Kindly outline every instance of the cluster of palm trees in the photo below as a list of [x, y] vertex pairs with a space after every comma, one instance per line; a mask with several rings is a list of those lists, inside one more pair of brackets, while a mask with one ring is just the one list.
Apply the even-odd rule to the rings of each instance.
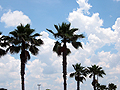
[[117, 86], [112, 83], [109, 83], [108, 87], [105, 86], [107, 85], [100, 85], [98, 81], [98, 77], [102, 77], [103, 79], [103, 75], [107, 75], [106, 74], [104, 71], [103, 69], [102, 71], [102, 67], [101, 67], [98, 65], [99, 66], [95, 65], [91, 65], [91, 67], [84, 68], [86, 67], [81, 66], [81, 62], [80, 64], [76, 63], [78, 64], [72, 65], [75, 71], [76, 72], [71, 73], [70, 76], [71, 77], [75, 77], [75, 79], [77, 82], [77, 90], [80, 90], [80, 87], [79, 86], [81, 81], [83, 84], [83, 80], [86, 80], [87, 75], [89, 75], [89, 78], [93, 77], [92, 85], [94, 90], [116, 90]]
[[[30, 28], [30, 24], [28, 24], [24, 26], [21, 23], [20, 26], [19, 24], [15, 30], [10, 32], [8, 37], [3, 35], [0, 38], [0, 57], [3, 56], [9, 52], [12, 54], [21, 52], [20, 53], [21, 67], [21, 78], [22, 90], [25, 90], [24, 81], [25, 69], [25, 65], [30, 58], [30, 53], [34, 55], [37, 55], [39, 51], [38, 46], [40, 46], [44, 43], [43, 42], [40, 38], [38, 39], [35, 38], [42, 35], [39, 34], [39, 33], [32, 34], [36, 31], [35, 30]], [[82, 48], [82, 44], [79, 39], [84, 38], [86, 37], [82, 34], [80, 34], [78, 35], [74, 33], [79, 29], [77, 28], [73, 28], [69, 27], [71, 26], [70, 22], [69, 24], [63, 22], [62, 25], [54, 25], [54, 26], [57, 31], [55, 34], [52, 30], [48, 29], [45, 29], [48, 31], [53, 34], [53, 36], [58, 40], [55, 43], [54, 48], [53, 46], [53, 51], [57, 53], [58, 56], [62, 55], [63, 57], [63, 72], [64, 86], [64, 90], [67, 90], [67, 84], [66, 80], [67, 72], [67, 54], [68, 56], [71, 52], [69, 48], [67, 47], [67, 43], [71, 43], [74, 48], [77, 49], [80, 47]], [[105, 74], [101, 67], [94, 65], [92, 67], [88, 67], [88, 69], [85, 69], [87, 68], [81, 66], [81, 64], [80, 64], [73, 65], [73, 66], [76, 72], [75, 73], [71, 73], [70, 76], [71, 77], [75, 76], [75, 80], [77, 81], [78, 89], [76, 90], [79, 90], [79, 81], [83, 82], [83, 81], [89, 72], [91, 78], [93, 75], [93, 82], [94, 90], [96, 90], [96, 82], [95, 75], [102, 77], [102, 74]], [[0, 35], [2, 34], [0, 31]], [[95, 71], [96, 70], [98, 71]]]

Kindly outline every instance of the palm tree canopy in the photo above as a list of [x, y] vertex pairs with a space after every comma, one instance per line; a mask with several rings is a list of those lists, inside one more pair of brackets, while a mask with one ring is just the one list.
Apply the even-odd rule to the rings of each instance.
[[[59, 40], [55, 42], [55, 47], [54, 45], [53, 51], [57, 53], [59, 55], [61, 55], [61, 51], [62, 53], [64, 49], [61, 45], [61, 43], [68, 42], [66, 43], [71, 43], [74, 47], [74, 48], [78, 49], [80, 46], [82, 49], [82, 45], [81, 42], [76, 41], [79, 39], [77, 38], [84, 38], [84, 35], [83, 34], [77, 35], [75, 33], [76, 30], [77, 32], [78, 28], [74, 28], [70, 29], [70, 25], [72, 24], [68, 23], [70, 24], [67, 24], [63, 22], [62, 25], [57, 25], [59, 26], [55, 25], [54, 26], [57, 31], [57, 33], [55, 33], [51, 30], [47, 29], [46, 30], [53, 34], [54, 37], [57, 38], [61, 39], [61, 41]], [[71, 53], [70, 52], [70, 51], [67, 47], [67, 54]]]
[[[4, 34], [3, 36], [0, 36], [0, 52], [0, 57], [5, 55], [6, 53], [6, 51], [1, 47], [7, 47], [5, 46], [9, 45], [6, 41], [5, 39], [4, 41], [4, 36], [5, 38]], [[1, 32], [0, 32], [0, 35], [3, 33]]]
[[[6, 40], [8, 40], [11, 45], [10, 45], [8, 49], [7, 47], [7, 51], [11, 50], [10, 51], [10, 53], [14, 54], [12, 53], [18, 53], [24, 49], [25, 49], [25, 52], [27, 56], [27, 59], [30, 59], [29, 55], [30, 56], [29, 54], [28, 56], [28, 50], [27, 52], [28, 48], [30, 52], [34, 55], [38, 54], [39, 49], [38, 48], [37, 46], [39, 46], [43, 44], [43, 41], [40, 39], [36, 39], [36, 37], [41, 36], [41, 35], [37, 33], [33, 34], [35, 31], [35, 30], [30, 28], [30, 24], [28, 24], [25, 26], [22, 25], [22, 24], [16, 27], [18, 28], [16, 29], [15, 30], [10, 32], [9, 35], [10, 33], [11, 37], [7, 36], [6, 38], [5, 36]], [[25, 47], [23, 47], [24, 44]]]
[[98, 75], [98, 76], [103, 78], [103, 74], [106, 75], [106, 72], [105, 74], [104, 70], [101, 69], [103, 68], [96, 65], [92, 65], [92, 67], [88, 67], [89, 71], [89, 73], [91, 73], [89, 77], [91, 78], [93, 75]]
[[[84, 81], [82, 80], [86, 80], [85, 77], [87, 76], [87, 72], [85, 71], [87, 71], [85, 67], [81, 66], [81, 62], [80, 64], [77, 63], [76, 65], [72, 65], [75, 71], [75, 72], [70, 74], [70, 77], [74, 77], [75, 75], [75, 80], [78, 81], [78, 80], [82, 82]], [[79, 78], [78, 79], [78, 77], [79, 77]]]
[[117, 86], [115, 84], [111, 83], [109, 83], [108, 86], [109, 89], [112, 90], [116, 90]]

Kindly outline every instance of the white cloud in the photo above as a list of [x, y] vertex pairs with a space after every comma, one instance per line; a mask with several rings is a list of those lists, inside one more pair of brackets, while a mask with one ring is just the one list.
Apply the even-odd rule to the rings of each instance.
[[92, 17], [86, 16], [78, 10], [80, 10], [79, 8], [77, 11], [73, 11], [73, 12], [69, 14], [68, 21], [71, 22], [72, 26], [77, 27], [80, 29], [80, 32], [84, 32], [88, 34], [88, 36], [91, 32], [92, 33], [98, 32], [98, 29], [101, 25], [102, 27], [103, 21], [103, 20], [99, 18], [99, 13], [96, 13], [91, 16]]
[[62, 78], [57, 77], [56, 81], [55, 79], [56, 82], [61, 84], [63, 82], [63, 78], [61, 77]]
[[0, 10], [2, 10], [3, 9], [1, 5], [0, 6]]
[[11, 12], [11, 10], [9, 10], [6, 14], [5, 12], [1, 18], [1, 22], [3, 22], [7, 25], [4, 27], [8, 27], [13, 26], [13, 27], [19, 25], [20, 23], [25, 25], [29, 23], [30, 25], [31, 21], [28, 16], [24, 15], [25, 14], [21, 11], [16, 11], [18, 10]]
[[112, 0], [115, 1], [120, 1], [120, 0]]
[[112, 28], [115, 29], [115, 31], [120, 33], [120, 18], [116, 18], [118, 19], [116, 20], [114, 26], [113, 24]]
[[92, 7], [89, 3], [88, 5], [88, 0], [77, 0], [77, 4], [78, 3], [80, 7], [80, 11], [84, 11], [82, 12], [89, 14], [89, 11], [88, 10]]
[[110, 70], [109, 74], [120, 74], [120, 65], [115, 65], [117, 66], [111, 69], [113, 70]]
[[12, 89], [16, 90], [19, 89], [20, 85], [20, 60], [17, 59], [17, 60], [13, 57], [10, 56], [10, 55], [6, 55], [0, 58], [0, 73], [1, 71], [0, 76], [0, 81], [1, 79], [0, 86], [2, 87], [9, 88], [9, 90], [14, 90]]
[[111, 27], [115, 30], [113, 31], [117, 33], [116, 37], [116, 41], [115, 39], [116, 43], [115, 45], [116, 51], [117, 49], [120, 53], [120, 45], [119, 47], [120, 43], [120, 18], [116, 18], [118, 19], [116, 20], [114, 25]]

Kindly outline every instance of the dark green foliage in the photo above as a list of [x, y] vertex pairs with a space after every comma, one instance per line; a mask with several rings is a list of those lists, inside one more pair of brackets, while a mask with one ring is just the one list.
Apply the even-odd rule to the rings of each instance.
[[35, 46], [39, 46], [43, 44], [43, 41], [41, 39], [37, 39], [34, 37], [40, 36], [41, 36], [41, 35], [37, 33], [33, 34], [35, 30], [34, 29], [30, 29], [30, 25], [28, 24], [24, 27], [22, 24], [18, 26], [16, 30], [15, 28], [15, 31], [10, 32], [9, 34], [13, 36], [9, 37], [5, 37], [8, 38], [9, 43], [10, 43], [13, 45], [11, 46], [6, 50], [8, 51], [9, 49], [11, 53], [19, 53], [20, 50], [23, 50], [23, 41], [25, 44], [25, 48], [24, 46], [25, 50], [29, 50], [30, 50], [30, 52], [34, 55], [38, 54], [39, 49]]
[[115, 84], [111, 83], [109, 83], [108, 86], [108, 90], [116, 90], [117, 86]]
[[[3, 48], [9, 45], [7, 41], [6, 43], [6, 39], [4, 38], [5, 36], [4, 35], [2, 36], [0, 36], [0, 52], [0, 57], [5, 55], [6, 54], [6, 50], [4, 49]], [[3, 33], [1, 32], [0, 32], [0, 35]]]
[[[54, 37], [57, 38], [61, 39], [61, 42], [60, 40], [55, 42], [55, 47], [54, 45], [53, 51], [57, 53], [59, 55], [61, 55], [61, 52], [63, 52], [63, 49], [64, 49], [62, 45], [62, 43], [66, 42], [67, 43], [71, 43], [72, 44], [74, 48], [78, 49], [80, 46], [82, 49], [82, 45], [81, 42], [76, 41], [80, 38], [84, 38], [84, 35], [83, 34], [77, 35], [76, 36], [75, 31], [79, 30], [76, 28], [74, 28], [70, 29], [70, 25], [72, 24], [68, 23], [70, 24], [67, 24], [63, 22], [62, 25], [57, 25], [59, 26], [55, 25], [54, 24], [55, 29], [56, 27], [57, 33], [55, 33], [51, 30], [47, 29], [46, 30], [53, 34]], [[70, 52], [70, 51], [68, 48], [68, 51], [67, 56]], [[62, 49], [62, 50], [58, 50], [61, 49]]]

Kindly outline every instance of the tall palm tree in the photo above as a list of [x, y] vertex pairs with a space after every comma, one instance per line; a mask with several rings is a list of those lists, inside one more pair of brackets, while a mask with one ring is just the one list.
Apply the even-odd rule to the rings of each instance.
[[6, 37], [10, 44], [10, 45], [7, 49], [8, 52], [9, 50], [11, 54], [22, 52], [20, 53], [21, 65], [21, 74], [22, 86], [22, 90], [25, 90], [24, 85], [24, 79], [25, 69], [25, 65], [30, 58], [30, 54], [29, 52], [30, 50], [31, 54], [36, 55], [37, 55], [39, 50], [37, 46], [39, 46], [43, 44], [43, 41], [40, 39], [36, 39], [37, 36], [41, 36], [41, 35], [37, 33], [33, 34], [35, 31], [35, 30], [30, 28], [30, 24], [28, 24], [25, 26], [23, 26], [22, 24], [16, 27], [18, 28], [16, 29], [13, 31], [12, 31], [9, 33], [11, 36]]
[[[0, 36], [0, 52], [0, 57], [5, 55], [6, 53], [6, 51], [1, 47], [7, 47], [5, 46], [9, 45], [6, 41], [5, 39], [4, 41], [4, 34], [3, 36]], [[3, 33], [1, 32], [0, 32], [0, 35]]]
[[96, 90], [96, 85], [97, 87], [98, 82], [95, 77], [96, 75], [103, 78], [103, 75], [106, 75], [104, 71], [104, 70], [101, 69], [103, 68], [95, 65], [92, 65], [92, 67], [88, 67], [88, 72], [89, 70], [90, 76], [89, 75], [90, 79], [93, 75], [93, 82], [92, 83], [94, 90]]
[[109, 83], [108, 86], [108, 90], [116, 90], [117, 86], [115, 84], [111, 83]]
[[80, 87], [80, 82], [84, 83], [83, 82], [83, 80], [87, 80], [84, 78], [87, 76], [87, 72], [85, 71], [87, 71], [85, 67], [81, 66], [81, 62], [80, 64], [77, 63], [76, 65], [72, 65], [75, 71], [75, 72], [70, 74], [70, 77], [75, 77], [75, 79], [77, 82], [77, 90], [80, 90], [79, 85]]
[[78, 41], [78, 38], [84, 38], [83, 34], [77, 35], [76, 36], [75, 31], [79, 30], [76, 28], [74, 28], [70, 29], [70, 25], [72, 24], [68, 23], [70, 24], [67, 24], [63, 22], [62, 25], [57, 25], [59, 26], [55, 25], [54, 26], [57, 31], [57, 33], [55, 33], [51, 30], [48, 29], [46, 30], [53, 34], [54, 37], [59, 39], [58, 40], [58, 41], [55, 42], [55, 46], [53, 47], [53, 51], [57, 53], [59, 57], [61, 54], [63, 57], [63, 71], [64, 85], [64, 90], [68, 90], [67, 89], [66, 85], [67, 86], [66, 80], [67, 70], [67, 55], [72, 52], [70, 51], [69, 47], [68, 49], [66, 43], [71, 43], [72, 44], [74, 48], [78, 49], [80, 46], [82, 49], [82, 45], [81, 42]]

